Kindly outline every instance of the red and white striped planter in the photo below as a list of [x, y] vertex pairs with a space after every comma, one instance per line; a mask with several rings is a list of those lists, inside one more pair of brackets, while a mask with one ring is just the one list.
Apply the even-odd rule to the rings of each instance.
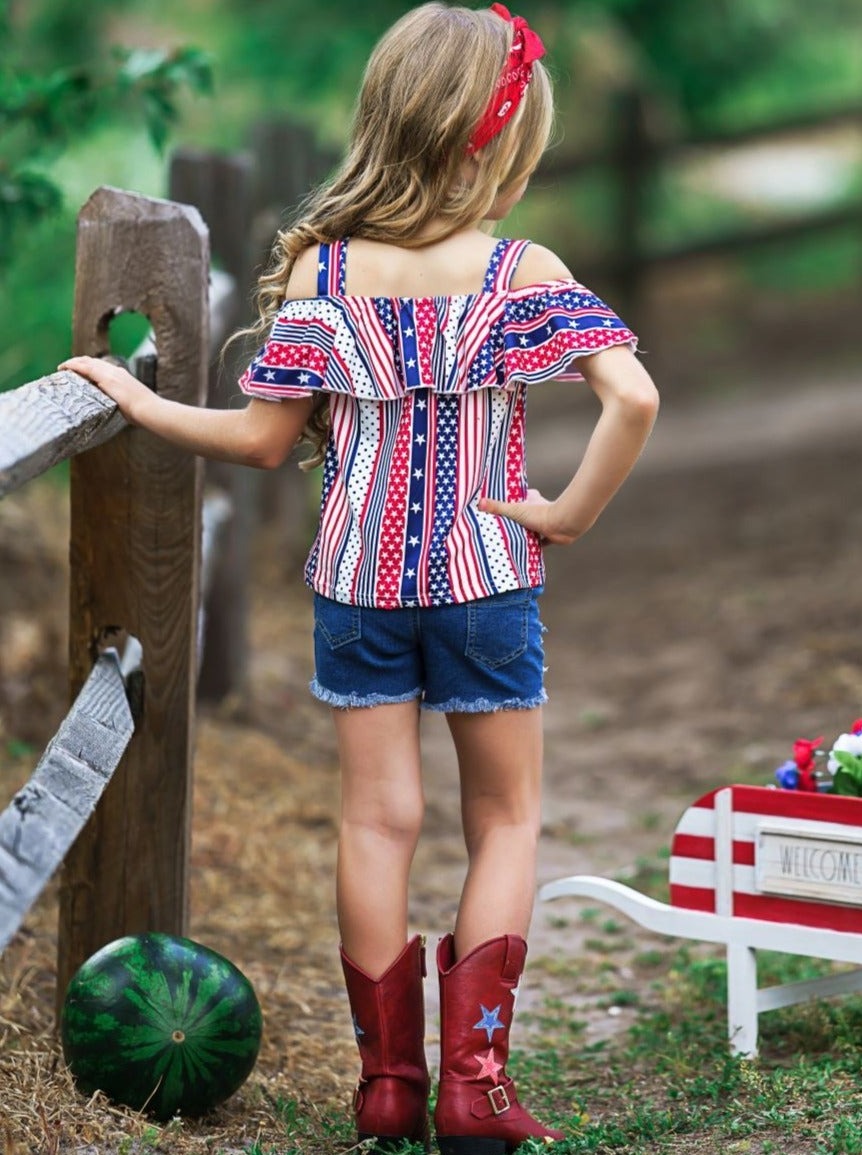
[[[855, 933], [862, 933], [862, 800], [834, 795], [796, 792], [755, 786], [735, 785], [706, 794], [684, 812], [673, 835], [669, 873], [671, 905], [683, 908]], [[762, 862], [767, 850], [771, 851], [768, 863]]]
[[756, 1054], [758, 1013], [808, 999], [862, 989], [862, 968], [804, 982], [757, 989], [756, 949], [767, 949], [862, 965], [862, 799], [732, 784], [701, 797], [684, 812], [673, 835], [669, 873], [671, 904], [659, 903], [613, 880], [583, 875], [561, 879], [540, 888], [542, 901], [565, 896], [587, 897], [608, 903], [644, 927], [659, 933], [725, 944], [728, 963], [728, 1027], [731, 1050], [737, 1054]]

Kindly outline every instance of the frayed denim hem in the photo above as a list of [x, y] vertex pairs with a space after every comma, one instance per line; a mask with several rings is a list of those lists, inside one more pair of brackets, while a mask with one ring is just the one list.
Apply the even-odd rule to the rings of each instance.
[[532, 709], [548, 702], [548, 695], [543, 689], [540, 694], [528, 699], [512, 698], [498, 701], [482, 698], [466, 701], [454, 697], [442, 703], [429, 704], [423, 700], [421, 708], [433, 712], [456, 713], [490, 713], [511, 710], [521, 710]]
[[364, 695], [353, 692], [349, 694], [338, 694], [325, 688], [314, 678], [309, 684], [309, 688], [312, 695], [322, 702], [332, 707], [341, 709], [364, 708], [388, 704], [397, 704], [421, 698], [422, 691], [420, 687], [402, 695], [387, 695], [376, 693]]

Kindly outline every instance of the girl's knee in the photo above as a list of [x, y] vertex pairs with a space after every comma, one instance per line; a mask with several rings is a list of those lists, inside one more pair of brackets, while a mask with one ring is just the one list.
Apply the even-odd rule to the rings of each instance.
[[415, 843], [419, 837], [424, 817], [424, 800], [420, 797], [405, 799], [394, 799], [368, 804], [358, 804], [345, 808], [342, 814], [342, 831], [348, 828], [368, 834], [373, 834], [390, 842]]
[[483, 815], [480, 819], [464, 820], [464, 835], [468, 854], [481, 853], [487, 846], [502, 844], [513, 847], [518, 847], [528, 851], [535, 850], [538, 844], [541, 830], [541, 821], [539, 813], [531, 811], [516, 814], [508, 813], [490, 813]]

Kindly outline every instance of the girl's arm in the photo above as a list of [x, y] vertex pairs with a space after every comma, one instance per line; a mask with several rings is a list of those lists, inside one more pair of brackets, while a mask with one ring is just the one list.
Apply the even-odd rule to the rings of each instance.
[[87, 378], [115, 401], [126, 419], [132, 424], [144, 428], [181, 448], [204, 457], [267, 469], [274, 468], [283, 462], [297, 442], [309, 418], [313, 405], [313, 398], [294, 399], [276, 403], [252, 398], [246, 407], [230, 410], [201, 408], [162, 398], [123, 368], [106, 360], [90, 357], [72, 357], [58, 366]]
[[590, 528], [626, 478], [636, 462], [652, 428], [658, 408], [658, 393], [648, 373], [628, 348], [617, 346], [580, 359], [578, 366], [602, 405], [602, 411], [580, 464], [568, 486], [555, 501], [549, 501], [532, 489], [526, 501], [514, 503], [480, 499], [479, 510], [507, 517], [536, 532], [549, 544], [571, 544]]

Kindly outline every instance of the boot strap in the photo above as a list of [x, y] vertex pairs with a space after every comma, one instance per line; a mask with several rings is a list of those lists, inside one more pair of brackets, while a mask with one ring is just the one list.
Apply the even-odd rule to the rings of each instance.
[[365, 1097], [363, 1091], [363, 1086], [368, 1081], [360, 1077], [354, 1089], [353, 1093], [352, 1106], [354, 1113], [358, 1115], [361, 1111], [364, 1104]]
[[473, 1101], [471, 1105], [471, 1114], [475, 1117], [480, 1119], [503, 1115], [513, 1108], [519, 1106], [514, 1086], [514, 1082], [510, 1079], [505, 1083], [496, 1084]]

